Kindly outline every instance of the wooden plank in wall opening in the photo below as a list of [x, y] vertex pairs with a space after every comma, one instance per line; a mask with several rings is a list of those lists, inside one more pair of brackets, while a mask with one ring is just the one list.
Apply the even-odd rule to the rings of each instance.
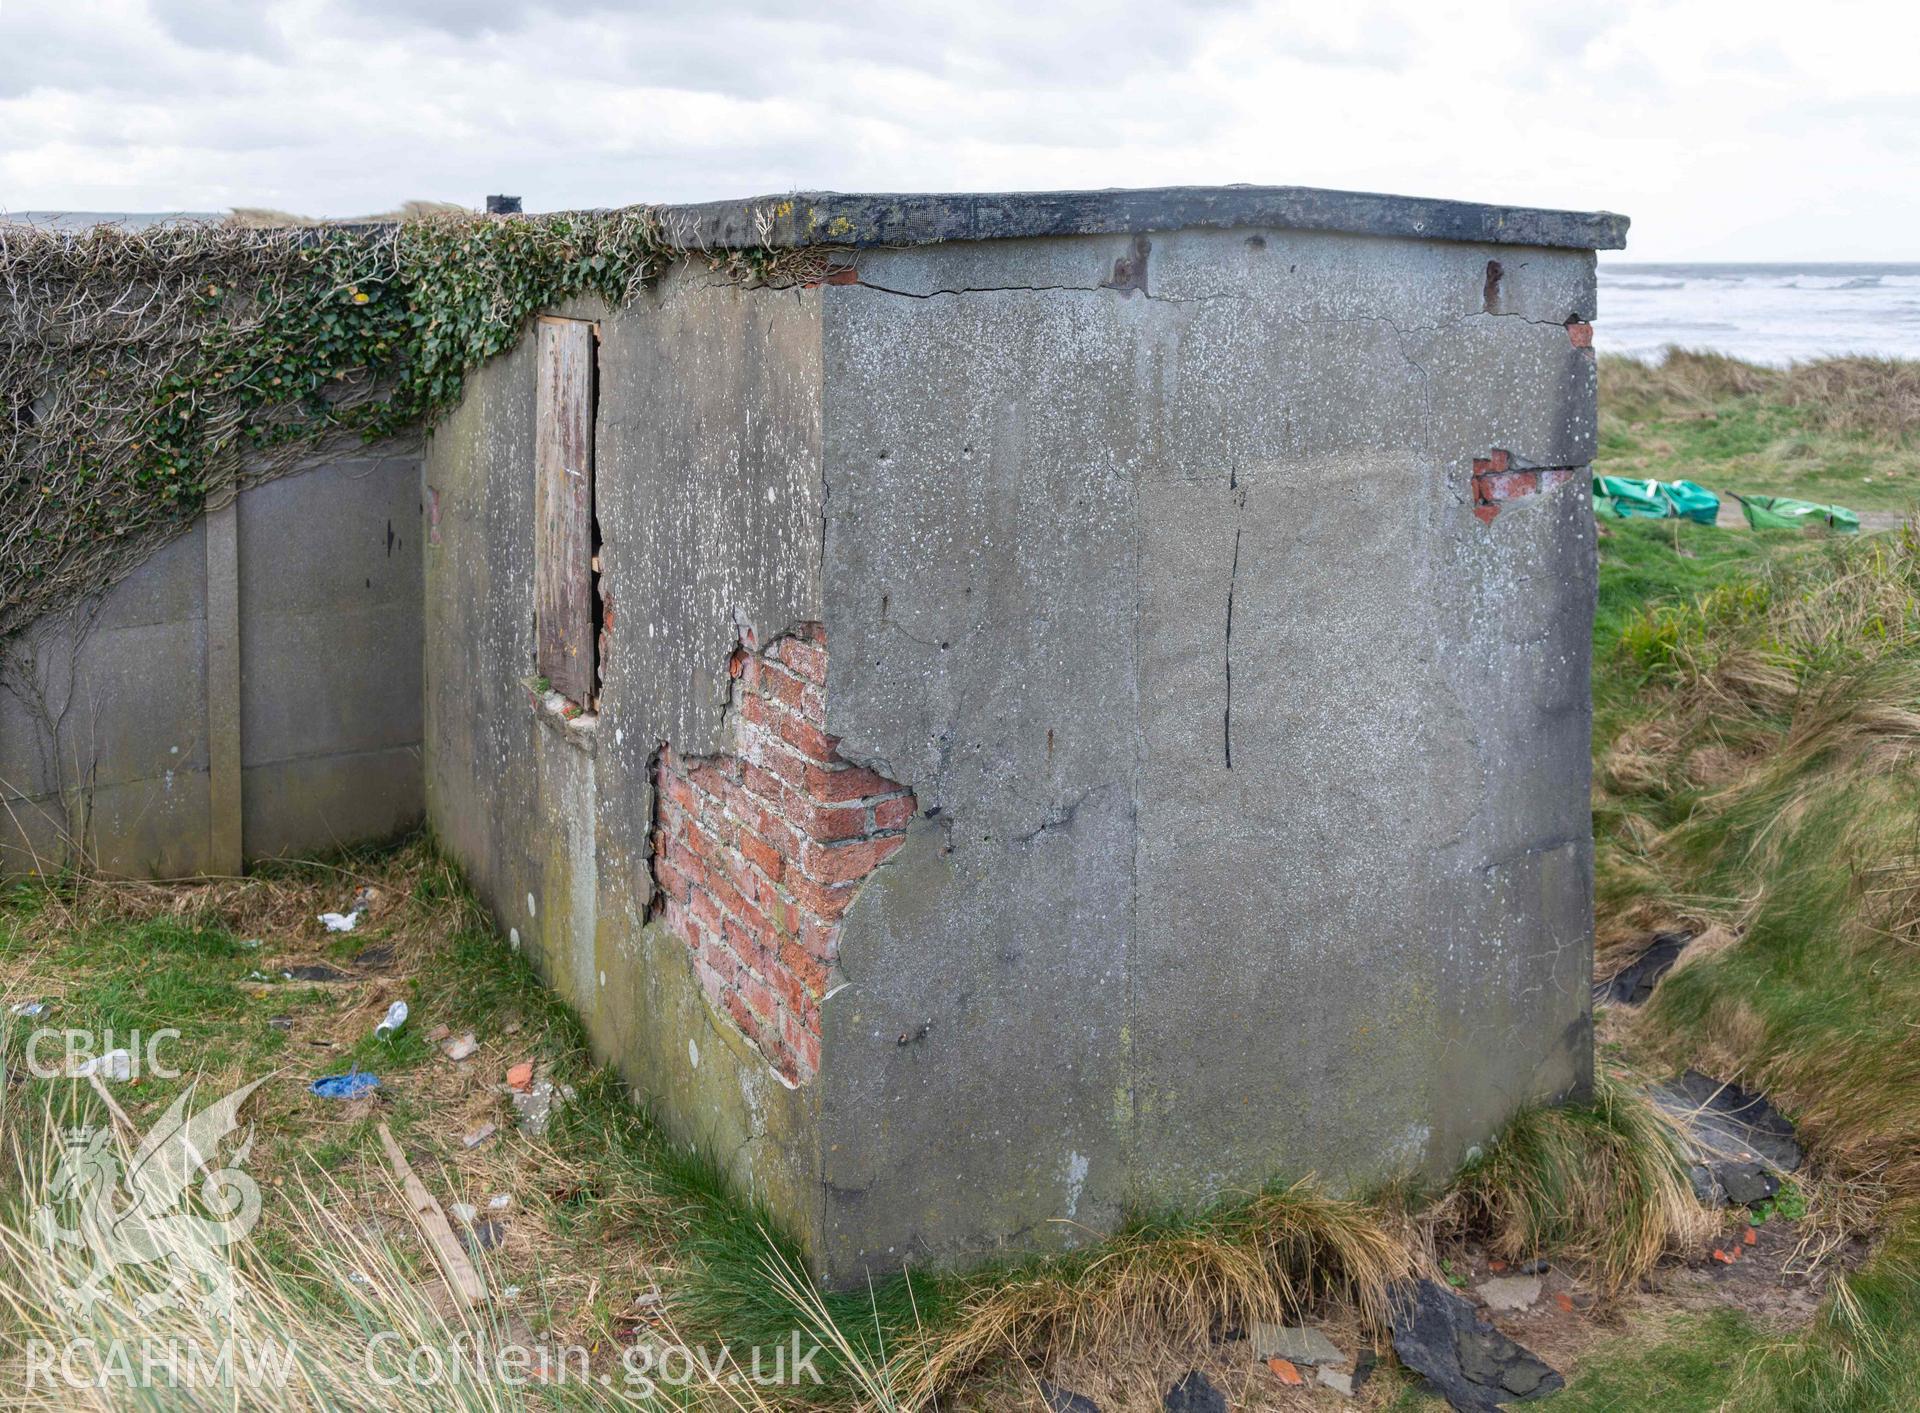
[[591, 578], [592, 532], [594, 328], [586, 321], [542, 318], [537, 326], [538, 376], [536, 418], [535, 587], [538, 671], [562, 695], [585, 706], [594, 694], [594, 633]]
[[207, 739], [209, 810], [209, 848], [203, 872], [210, 876], [239, 876], [243, 865], [242, 757], [241, 738], [241, 653], [239, 615], [239, 580], [236, 495], [205, 516], [207, 668]]

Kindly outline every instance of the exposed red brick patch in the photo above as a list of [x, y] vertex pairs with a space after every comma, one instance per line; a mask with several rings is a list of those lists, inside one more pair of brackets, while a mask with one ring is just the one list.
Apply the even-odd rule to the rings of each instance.
[[1590, 349], [1593, 345], [1593, 328], [1591, 323], [1573, 320], [1569, 320], [1565, 326], [1573, 347], [1580, 349]]
[[1509, 451], [1495, 447], [1486, 458], [1473, 459], [1470, 480], [1470, 494], [1473, 513], [1484, 524], [1491, 524], [1504, 503], [1567, 483], [1580, 473], [1580, 468], [1566, 467], [1512, 469]]
[[840, 757], [839, 739], [824, 731], [825, 632], [818, 624], [804, 624], [759, 649], [749, 629], [730, 661], [732, 751], [711, 757], [687, 758], [663, 746], [655, 768], [656, 827], [652, 841], [657, 913], [692, 952], [702, 985], [714, 1005], [729, 1014], [786, 1080], [803, 1084], [818, 1071], [820, 1038], [819, 1009], [837, 953], [841, 921], [865, 880], [901, 845], [918, 804], [908, 787]]

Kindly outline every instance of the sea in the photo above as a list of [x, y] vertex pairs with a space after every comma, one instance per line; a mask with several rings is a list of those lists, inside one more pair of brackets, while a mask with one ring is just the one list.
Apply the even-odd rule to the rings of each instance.
[[1668, 345], [1721, 352], [1772, 366], [1843, 353], [1920, 359], [1920, 264], [1746, 264], [1724, 263], [1659, 264], [1613, 261], [1599, 260], [1595, 345], [1600, 351], [1654, 359]]

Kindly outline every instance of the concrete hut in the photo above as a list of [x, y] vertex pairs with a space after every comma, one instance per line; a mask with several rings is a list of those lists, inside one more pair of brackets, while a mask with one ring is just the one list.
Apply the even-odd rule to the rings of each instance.
[[1623, 244], [1623, 218], [1287, 188], [1226, 188], [991, 196], [804, 195], [667, 210], [668, 228], [690, 248], [773, 247], [777, 279], [749, 286], [686, 259], [620, 310], [585, 301], [548, 311], [427, 439], [416, 552], [418, 781], [427, 819], [499, 919], [675, 1135], [706, 1146], [806, 1242], [825, 1280], [1076, 1242], [1138, 1205], [1192, 1201], [1307, 1172], [1346, 1190], [1399, 1174], [1445, 1175], [1520, 1103], [1577, 1094], [1590, 1080], [1589, 644], [1596, 576], [1587, 469], [1595, 453], [1594, 250]]

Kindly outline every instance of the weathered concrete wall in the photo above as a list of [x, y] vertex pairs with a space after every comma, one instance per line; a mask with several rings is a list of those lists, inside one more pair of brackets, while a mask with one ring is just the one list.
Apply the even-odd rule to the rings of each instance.
[[421, 521], [418, 447], [397, 447], [332, 460], [243, 491], [230, 506], [196, 523], [102, 596], [50, 616], [5, 647], [0, 683], [0, 874], [61, 867], [77, 842], [109, 874], [168, 878], [233, 870], [245, 858], [327, 849], [400, 831], [421, 817]]
[[884, 1263], [901, 1240], [930, 1253], [1049, 1241], [1067, 1217], [1100, 1229], [1134, 1202], [1200, 1197], [1307, 1170], [1345, 1188], [1403, 1172], [1444, 1173], [1522, 1100], [1564, 1094], [1587, 1079], [1590, 883], [1587, 668], [1594, 567], [1585, 481], [1519, 502], [1484, 525], [1469, 504], [1472, 461], [1504, 447], [1520, 466], [1582, 466], [1593, 457], [1594, 369], [1564, 325], [1593, 311], [1590, 255], [1529, 250], [1486, 313], [1487, 247], [1265, 231], [1154, 236], [1143, 295], [1100, 287], [1135, 251], [1125, 237], [967, 245], [862, 256], [859, 287], [827, 292], [828, 632], [832, 635], [827, 728], [937, 811], [851, 913], [841, 963], [854, 984], [828, 1008], [822, 1096], [828, 1231], [837, 1256]]
[[658, 1098], [685, 1135], [728, 1159], [741, 1182], [768, 1199], [810, 1239], [818, 1235], [812, 1089], [788, 1088], [730, 1017], [707, 1000], [686, 943], [646, 916], [652, 899], [653, 767], [663, 745], [688, 758], [719, 753], [730, 685], [729, 664], [744, 624], [767, 624], [766, 636], [821, 615], [820, 306], [816, 298], [748, 293], [681, 266], [617, 317], [589, 302], [558, 313], [601, 320], [595, 502], [603, 568], [601, 590], [611, 612], [597, 722], [568, 725], [533, 697], [534, 348], [529, 340], [473, 377], [465, 403], [431, 436], [427, 461], [426, 729], [428, 818], [494, 909], [501, 927], [583, 1017], [597, 1045], [620, 1062], [641, 1097]]
[[[596, 497], [614, 622], [598, 719], [569, 726], [532, 699], [532, 368], [527, 348], [489, 367], [428, 450], [428, 813], [499, 915], [672, 1127], [715, 1150], [810, 1243], [827, 1277], [1072, 1241], [1138, 1203], [1190, 1199], [1311, 1171], [1338, 1187], [1450, 1168], [1521, 1101], [1575, 1092], [1589, 1079], [1588, 649], [1595, 564], [1584, 477], [1525, 473], [1585, 467], [1594, 453], [1591, 252], [1265, 228], [959, 242], [861, 253], [813, 288], [744, 291], [683, 265], [626, 310], [561, 310], [602, 321]], [[844, 757], [912, 790], [919, 814], [849, 907], [823, 995], [818, 1074], [792, 1085], [702, 987], [688, 943], [650, 913], [654, 753], [707, 756], [727, 748], [728, 665], [741, 645], [815, 623], [828, 649], [824, 728]]]

